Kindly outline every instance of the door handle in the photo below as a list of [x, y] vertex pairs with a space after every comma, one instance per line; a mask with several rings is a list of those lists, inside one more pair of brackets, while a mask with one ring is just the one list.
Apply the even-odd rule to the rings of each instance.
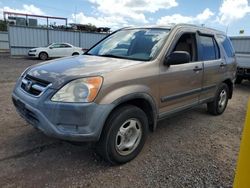
[[225, 67], [227, 65], [225, 63], [221, 63], [220, 66], [221, 67]]
[[196, 72], [197, 72], [202, 70], [203, 69], [197, 66], [192, 70]]

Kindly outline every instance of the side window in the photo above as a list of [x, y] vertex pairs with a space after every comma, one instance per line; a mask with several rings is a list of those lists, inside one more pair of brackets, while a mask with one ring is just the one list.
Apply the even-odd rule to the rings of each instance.
[[60, 45], [62, 44], [54, 44], [50, 47], [55, 48], [60, 48]]
[[231, 42], [229, 38], [223, 35], [219, 35], [218, 38], [224, 49], [228, 57], [234, 57], [235, 53], [234, 49]]
[[189, 53], [190, 55], [191, 62], [193, 62], [197, 61], [197, 50], [196, 35], [193, 33], [186, 33], [182, 35], [178, 40], [175, 46], [173, 51], [185, 51]]
[[60, 45], [64, 48], [71, 48], [71, 46], [67, 44], [62, 44]]
[[200, 44], [202, 49], [202, 53], [201, 58], [203, 61], [215, 60], [220, 58], [219, 48], [218, 45], [213, 37], [209, 36], [206, 36], [200, 35]]

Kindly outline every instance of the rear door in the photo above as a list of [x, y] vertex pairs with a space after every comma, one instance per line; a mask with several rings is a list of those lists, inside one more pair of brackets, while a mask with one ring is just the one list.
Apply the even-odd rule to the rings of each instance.
[[160, 108], [160, 117], [167, 115], [170, 113], [194, 106], [199, 103], [199, 97], [201, 90], [202, 86], [203, 70], [203, 62], [198, 60], [197, 40], [197, 36], [196, 31], [192, 32], [188, 32], [180, 31], [176, 36], [174, 40], [177, 43], [173, 43], [167, 55], [168, 55], [174, 51], [184, 51], [188, 52], [191, 56], [191, 62], [175, 65], [166, 66], [161, 63], [160, 72], [159, 92], [160, 96], [160, 102], [159, 100]]
[[214, 97], [218, 84], [222, 82], [225, 77], [226, 67], [227, 65], [224, 58], [222, 57], [222, 53], [219, 47], [219, 45], [214, 35], [206, 34], [201, 34], [201, 32], [198, 36], [200, 56], [200, 61], [203, 61], [204, 65], [204, 71], [203, 82], [202, 91], [200, 97], [200, 101], [208, 100]]
[[62, 56], [71, 56], [73, 53], [74, 48], [70, 45], [66, 43], [62, 44]]
[[49, 56], [52, 57], [62, 57], [64, 53], [62, 44], [58, 43], [56, 43], [52, 45], [49, 47]]

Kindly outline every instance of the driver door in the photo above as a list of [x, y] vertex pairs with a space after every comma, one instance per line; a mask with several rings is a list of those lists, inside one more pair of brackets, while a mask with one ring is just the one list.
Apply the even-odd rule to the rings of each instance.
[[52, 57], [59, 57], [63, 56], [63, 51], [62, 44], [57, 43], [52, 45], [49, 47], [49, 56]]
[[202, 88], [203, 70], [203, 62], [198, 61], [198, 57], [197, 38], [196, 32], [190, 33], [178, 33], [174, 41], [178, 41], [169, 48], [171, 50], [166, 54], [170, 55], [169, 54], [175, 51], [185, 51], [190, 54], [191, 62], [175, 65], [166, 66], [161, 63], [160, 74], [160, 78], [159, 82], [160, 84], [159, 88], [160, 100], [159, 102], [160, 106], [160, 117], [161, 117], [186, 108], [189, 108], [199, 103], [199, 96], [201, 92]]

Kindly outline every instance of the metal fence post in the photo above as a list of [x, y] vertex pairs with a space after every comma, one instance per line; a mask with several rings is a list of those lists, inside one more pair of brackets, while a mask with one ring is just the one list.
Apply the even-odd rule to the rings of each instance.
[[79, 31], [79, 47], [81, 47], [81, 31]]

